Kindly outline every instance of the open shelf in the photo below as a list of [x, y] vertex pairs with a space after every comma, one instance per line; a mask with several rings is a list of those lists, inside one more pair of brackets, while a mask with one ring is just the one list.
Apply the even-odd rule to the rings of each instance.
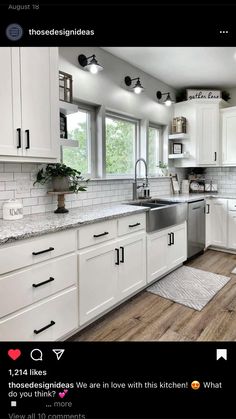
[[174, 159], [189, 158], [190, 156], [191, 155], [187, 152], [179, 154], [169, 154], [168, 158], [170, 159]]
[[180, 140], [189, 139], [189, 138], [188, 134], [184, 133], [174, 133], [176, 134], [171, 134], [168, 136], [169, 140]]
[[78, 106], [75, 104], [67, 102], [60, 100], [59, 103], [59, 107], [61, 112], [65, 115], [73, 114], [74, 113], [78, 112]]

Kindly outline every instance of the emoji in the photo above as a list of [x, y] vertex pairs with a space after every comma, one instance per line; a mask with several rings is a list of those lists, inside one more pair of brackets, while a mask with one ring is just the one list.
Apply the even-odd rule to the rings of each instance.
[[66, 394], [67, 392], [68, 394], [68, 390], [67, 389], [62, 392], [58, 392], [60, 393], [58, 394], [60, 398], [64, 398]]
[[9, 350], [8, 351], [8, 355], [11, 359], [15, 361], [17, 359], [21, 356], [21, 351], [18, 349], [11, 349]]
[[200, 387], [200, 382], [196, 380], [195, 380], [191, 382], [191, 388], [194, 390], [198, 390]]

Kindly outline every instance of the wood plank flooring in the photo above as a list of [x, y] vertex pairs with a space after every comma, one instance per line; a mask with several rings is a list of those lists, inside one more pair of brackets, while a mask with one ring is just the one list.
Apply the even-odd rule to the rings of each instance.
[[200, 312], [145, 291], [143, 291], [137, 295], [80, 332], [72, 337], [69, 341], [217, 341], [236, 341], [236, 275], [230, 273], [236, 265], [236, 255], [209, 250], [194, 260], [186, 263], [186, 265], [219, 274], [229, 276], [232, 278]]

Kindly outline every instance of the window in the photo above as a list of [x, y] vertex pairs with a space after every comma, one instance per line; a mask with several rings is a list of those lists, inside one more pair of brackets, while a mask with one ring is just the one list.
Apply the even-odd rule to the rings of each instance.
[[92, 129], [93, 111], [79, 108], [78, 112], [74, 113], [68, 114], [66, 118], [67, 120], [67, 135], [68, 139], [61, 140], [62, 148], [62, 161], [67, 165], [73, 168], [79, 170], [83, 174], [90, 175], [92, 171], [91, 164], [91, 160], [92, 152], [91, 148], [92, 142], [91, 140], [92, 136]]
[[139, 125], [137, 120], [129, 119], [124, 117], [107, 114], [105, 119], [106, 131], [106, 165], [106, 174], [112, 176], [125, 176], [134, 174], [134, 169], [137, 152], [138, 126]]
[[148, 129], [148, 142], [147, 146], [148, 164], [148, 173], [151, 175], [155, 175], [157, 172], [157, 166], [158, 166], [161, 159], [160, 147], [161, 145], [162, 131], [161, 127], [152, 125], [150, 125]]

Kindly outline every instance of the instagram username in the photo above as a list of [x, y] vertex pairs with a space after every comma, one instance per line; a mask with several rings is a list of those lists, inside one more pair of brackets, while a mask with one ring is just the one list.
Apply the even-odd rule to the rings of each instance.
[[29, 29], [29, 35], [32, 36], [67, 36], [65, 37], [74, 36], [79, 36], [84, 35], [91, 36], [95, 35], [95, 31], [92, 29], [83, 29], [79, 28], [69, 29], [64, 28], [62, 29]]

